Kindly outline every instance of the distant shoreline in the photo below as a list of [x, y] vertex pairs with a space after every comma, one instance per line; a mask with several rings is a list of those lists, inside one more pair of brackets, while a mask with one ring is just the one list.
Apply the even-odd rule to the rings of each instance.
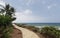
[[45, 26], [50, 26], [58, 28], [60, 31], [60, 23], [17, 23], [17, 24], [29, 26], [34, 26], [38, 28], [47, 27]]
[[[48, 27], [50, 26], [34, 26], [38, 28]], [[60, 30], [60, 26], [54, 26], [54, 27]], [[53, 27], [53, 26], [52, 26], [52, 27]]]

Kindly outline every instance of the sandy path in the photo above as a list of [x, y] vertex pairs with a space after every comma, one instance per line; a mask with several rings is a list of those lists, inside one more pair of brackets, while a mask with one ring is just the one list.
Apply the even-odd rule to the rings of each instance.
[[22, 31], [23, 38], [39, 38], [35, 33], [25, 28], [20, 27], [14, 24], [13, 25], [14, 27]]

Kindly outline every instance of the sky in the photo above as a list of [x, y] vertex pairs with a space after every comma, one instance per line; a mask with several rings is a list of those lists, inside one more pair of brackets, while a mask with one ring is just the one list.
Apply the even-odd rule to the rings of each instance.
[[0, 4], [4, 5], [5, 3], [9, 4], [14, 7], [16, 11], [15, 13], [16, 17], [15, 15], [16, 19], [14, 22], [19, 23], [60, 23], [60, 0], [0, 0]]

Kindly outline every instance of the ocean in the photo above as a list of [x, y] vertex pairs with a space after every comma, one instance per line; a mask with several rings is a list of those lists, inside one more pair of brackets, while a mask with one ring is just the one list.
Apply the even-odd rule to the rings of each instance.
[[60, 26], [60, 23], [22, 23], [25, 24], [32, 26]]
[[29, 26], [35, 26], [40, 28], [45, 26], [49, 26], [58, 27], [60, 28], [60, 23], [23, 23], [21, 24], [25, 24]]

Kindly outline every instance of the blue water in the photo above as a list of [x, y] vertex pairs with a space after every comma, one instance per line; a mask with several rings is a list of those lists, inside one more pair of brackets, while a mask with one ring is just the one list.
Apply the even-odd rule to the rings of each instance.
[[58, 28], [60, 31], [60, 23], [19, 23], [17, 24], [21, 24], [29, 26], [34, 26], [40, 28], [47, 26], [50, 26]]
[[24, 23], [31, 26], [60, 26], [60, 23]]
[[24, 23], [30, 26], [34, 26], [38, 28], [42, 28], [47, 26], [51, 26], [59, 29], [60, 31], [60, 23]]

